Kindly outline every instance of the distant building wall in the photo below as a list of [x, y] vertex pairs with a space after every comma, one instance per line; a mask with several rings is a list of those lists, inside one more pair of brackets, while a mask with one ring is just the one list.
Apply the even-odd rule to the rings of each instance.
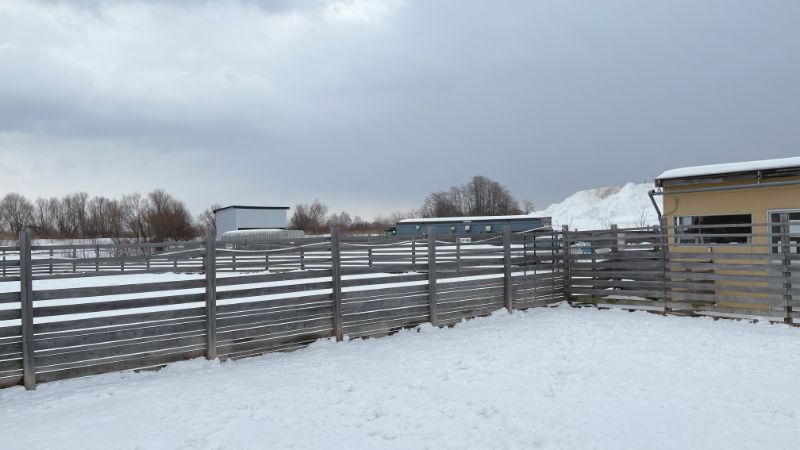
[[276, 228], [283, 229], [287, 228], [288, 223], [286, 210], [267, 209], [235, 209], [238, 229], [246, 229], [250, 228], [257, 229], [271, 229]]
[[221, 239], [223, 233], [237, 229], [236, 212], [234, 209], [228, 208], [229, 209], [218, 210], [215, 214], [216, 237], [217, 241]]
[[395, 227], [395, 235], [406, 236], [423, 235], [427, 234], [428, 226], [433, 225], [437, 235], [449, 235], [476, 236], [502, 233], [506, 225], [511, 225], [511, 232], [519, 232], [551, 226], [551, 221], [549, 217], [526, 217], [517, 219], [488, 220], [455, 218], [451, 221], [427, 221], [423, 219], [406, 222], [398, 222]]
[[281, 207], [265, 207], [231, 206], [230, 207], [222, 208], [215, 211], [216, 238], [220, 240], [223, 234], [230, 231], [257, 229], [286, 229], [288, 225], [287, 212], [289, 208]]

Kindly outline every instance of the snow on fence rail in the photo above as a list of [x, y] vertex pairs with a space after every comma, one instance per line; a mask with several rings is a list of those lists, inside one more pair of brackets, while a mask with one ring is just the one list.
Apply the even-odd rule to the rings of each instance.
[[[83, 255], [76, 246], [31, 246], [30, 233], [23, 233], [16, 250], [16, 291], [0, 293], [0, 387], [22, 383], [29, 389], [39, 383], [120, 370], [155, 368], [174, 361], [201, 356], [224, 359], [297, 348], [324, 337], [367, 337], [387, 335], [399, 329], [429, 322], [443, 326], [470, 317], [487, 314], [501, 307], [521, 309], [564, 301], [563, 254], [558, 233], [506, 234], [464, 244], [456, 236], [429, 236], [425, 239], [340, 237], [335, 229], [330, 237], [229, 245], [210, 240], [184, 243], [148, 244], [142, 252], [125, 254], [109, 246], [93, 255]], [[167, 271], [184, 273], [183, 279], [161, 282], [143, 281], [143, 271]], [[58, 288], [33, 289], [35, 284], [59, 282]], [[112, 282], [104, 282], [102, 275], [117, 275]], [[121, 273], [131, 282], [118, 282]]]

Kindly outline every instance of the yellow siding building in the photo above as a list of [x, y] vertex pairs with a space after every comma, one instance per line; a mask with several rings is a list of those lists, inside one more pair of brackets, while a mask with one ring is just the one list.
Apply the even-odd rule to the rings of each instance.
[[[688, 291], [711, 293], [717, 297], [732, 301], [719, 303], [739, 307], [766, 307], [770, 294], [765, 293], [770, 282], [755, 282], [748, 277], [768, 277], [767, 264], [784, 252], [797, 253], [797, 243], [800, 238], [800, 157], [714, 165], [669, 170], [660, 175], [655, 182], [657, 189], [651, 194], [664, 196], [661, 208], [665, 224], [668, 228], [669, 251], [672, 256], [673, 271], [683, 269], [687, 272], [705, 271], [705, 292], [701, 289]], [[786, 231], [791, 232], [790, 245], [781, 247]], [[743, 305], [737, 300], [740, 296], [745, 304], [747, 298], [756, 299], [756, 304]], [[738, 269], [722, 269], [719, 265], [729, 265]], [[765, 266], [763, 270], [752, 270], [761, 265]], [[705, 264], [695, 264], [691, 261], [701, 261]]]

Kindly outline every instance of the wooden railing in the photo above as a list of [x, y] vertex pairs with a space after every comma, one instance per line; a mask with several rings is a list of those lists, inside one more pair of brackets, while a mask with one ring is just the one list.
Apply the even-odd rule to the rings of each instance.
[[[488, 314], [499, 308], [522, 309], [564, 301], [563, 252], [558, 233], [503, 234], [467, 244], [454, 236], [428, 236], [422, 239], [340, 237], [335, 229], [329, 237], [230, 245], [212, 240], [147, 247], [154, 249], [127, 256], [111, 249], [93, 257], [68, 246], [54, 246], [52, 259], [49, 246], [32, 246], [29, 233], [23, 233], [17, 247], [16, 280], [2, 284], [14, 290], [0, 294], [0, 387], [22, 383], [31, 390], [38, 383], [121, 370], [156, 368], [170, 362], [201, 356], [225, 359], [298, 348], [321, 338], [361, 338], [381, 336], [426, 322], [447, 326], [469, 317]], [[175, 272], [162, 282], [157, 275], [141, 277], [144, 272]], [[64, 258], [64, 251], [78, 255]]]

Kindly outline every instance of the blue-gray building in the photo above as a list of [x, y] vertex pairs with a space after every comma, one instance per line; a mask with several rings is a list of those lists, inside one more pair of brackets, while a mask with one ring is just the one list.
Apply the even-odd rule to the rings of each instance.
[[502, 233], [506, 225], [511, 225], [511, 232], [519, 232], [551, 228], [551, 217], [536, 217], [528, 215], [507, 215], [501, 216], [448, 217], [438, 218], [425, 218], [407, 219], [397, 222], [396, 225], [386, 230], [387, 236], [419, 236], [426, 235], [428, 226], [433, 225], [437, 235], [457, 235], [466, 237]]

